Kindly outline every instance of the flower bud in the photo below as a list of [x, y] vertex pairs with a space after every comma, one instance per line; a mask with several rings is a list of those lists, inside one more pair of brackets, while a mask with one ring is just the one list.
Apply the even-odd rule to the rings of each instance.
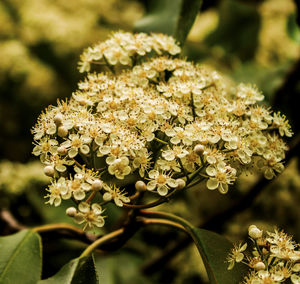
[[68, 150], [63, 146], [61, 146], [57, 148], [57, 150], [58, 154], [63, 156], [67, 154], [68, 152]]
[[251, 225], [250, 227], [249, 225], [248, 231], [248, 235], [255, 240], [256, 240], [262, 237], [262, 235], [263, 231], [258, 229], [255, 225]]
[[92, 186], [92, 190], [97, 191], [101, 190], [103, 186], [103, 182], [101, 180], [97, 179], [93, 181]]
[[256, 271], [265, 270], [266, 267], [264, 263], [260, 261], [261, 262], [256, 263], [253, 267]]
[[66, 137], [68, 135], [68, 131], [65, 127], [61, 125], [61, 126], [58, 127], [58, 134], [57, 132], [58, 136], [62, 137]]
[[203, 145], [199, 144], [197, 144], [194, 148], [193, 150], [196, 154], [200, 156], [201, 155], [202, 155], [205, 149]]
[[295, 263], [297, 264], [293, 265], [292, 270], [291, 268], [292, 271], [298, 273], [296, 272], [300, 272], [300, 263]]
[[112, 199], [112, 195], [108, 192], [107, 192], [103, 194], [103, 200], [106, 201], [111, 201]]
[[178, 178], [180, 179], [176, 179], [177, 186], [176, 189], [180, 190], [184, 188], [186, 186], [186, 182], [182, 179]]
[[66, 214], [70, 217], [75, 217], [77, 214], [77, 209], [74, 207], [70, 207], [66, 209]]
[[57, 113], [54, 118], [54, 124], [55, 122], [56, 126], [60, 126], [62, 124], [63, 120], [63, 115], [61, 113]]
[[53, 177], [55, 172], [54, 167], [49, 165], [45, 167], [44, 170], [44, 174], [49, 177]]
[[141, 182], [140, 180], [136, 182], [135, 187], [137, 191], [146, 191], [146, 185], [142, 180]]

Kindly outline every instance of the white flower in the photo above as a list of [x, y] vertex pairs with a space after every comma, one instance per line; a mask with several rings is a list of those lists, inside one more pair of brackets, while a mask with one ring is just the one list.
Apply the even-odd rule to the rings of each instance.
[[181, 159], [185, 157], [185, 156], [189, 154], [189, 151], [188, 151], [181, 146], [173, 146], [173, 147], [167, 150], [162, 151], [162, 157], [168, 161], [171, 161], [175, 159], [175, 158], [179, 158]]
[[147, 149], [144, 148], [139, 151], [137, 151], [136, 156], [133, 161], [133, 163], [132, 163], [134, 168], [138, 168], [139, 170], [139, 175], [142, 177], [144, 177], [145, 171], [149, 169], [150, 165], [151, 157], [151, 153], [148, 153]]
[[175, 145], [180, 143], [182, 141], [183, 144], [188, 145], [192, 145], [192, 140], [189, 134], [181, 127], [176, 127], [169, 129], [166, 131], [166, 135], [170, 137], [171, 137], [170, 142]]
[[276, 176], [276, 172], [279, 173], [281, 173], [284, 169], [284, 167], [282, 163], [278, 162], [274, 157], [270, 157], [269, 159], [259, 159], [256, 164], [257, 164], [257, 167], [263, 171], [265, 178], [270, 180]]
[[79, 201], [84, 199], [86, 195], [86, 192], [91, 190], [91, 185], [78, 178], [75, 178], [68, 181], [68, 193], [70, 197], [72, 196], [77, 200]]
[[256, 103], [258, 101], [262, 101], [264, 98], [264, 96], [256, 89], [250, 86], [251, 85], [240, 84], [237, 88], [237, 97], [243, 100], [244, 100], [245, 104], [247, 105]]
[[160, 173], [156, 170], [151, 170], [148, 174], [150, 179], [151, 179], [147, 184], [147, 189], [150, 191], [152, 191], [156, 189], [159, 194], [159, 195], [163, 196], [167, 195], [169, 189], [172, 188], [176, 188], [177, 186], [176, 180], [172, 179], [169, 175], [162, 173]]
[[131, 173], [131, 168], [129, 165], [129, 159], [126, 157], [122, 157], [117, 159], [116, 159], [110, 164], [108, 168], [108, 172], [112, 175], [114, 175], [119, 179], [124, 179], [125, 176]]
[[227, 260], [229, 263], [228, 270], [230, 270], [234, 268], [235, 262], [239, 263], [240, 262], [244, 259], [244, 253], [242, 253], [246, 250], [247, 246], [247, 243], [244, 244], [240, 243], [237, 245], [235, 244], [227, 258]]
[[110, 185], [104, 184], [104, 188], [106, 191], [103, 195], [103, 200], [107, 201], [114, 200], [115, 204], [120, 207], [124, 206], [123, 205], [123, 203], [127, 203], [131, 201], [130, 200], [125, 194], [123, 189], [123, 191], [114, 185]]
[[48, 204], [53, 205], [56, 207], [60, 205], [61, 203], [62, 198], [64, 199], [68, 199], [68, 186], [66, 182], [65, 178], [61, 177], [60, 179], [56, 181], [54, 180], [48, 188], [47, 190], [49, 193], [44, 197], [50, 199], [45, 203], [50, 203]]
[[228, 184], [232, 184], [235, 181], [236, 177], [236, 171], [235, 169], [228, 166], [223, 162], [219, 162], [215, 167], [211, 165], [206, 168], [206, 172], [210, 177], [207, 181], [207, 188], [211, 190], [217, 189], [217, 187], [219, 191], [224, 194], [227, 193], [228, 189]]
[[288, 121], [284, 115], [280, 115], [280, 113], [274, 113], [273, 116], [273, 123], [278, 129], [281, 136], [285, 136], [290, 137], [294, 134], [293, 133], [291, 130], [291, 126], [290, 126]]
[[91, 138], [88, 136], [81, 136], [77, 134], [70, 134], [69, 136], [69, 140], [66, 141], [61, 144], [61, 146], [63, 146], [69, 149], [68, 152], [69, 157], [72, 158], [76, 157], [78, 153], [79, 149], [80, 151], [80, 152], [86, 155], [87, 154], [90, 152], [90, 149], [88, 145], [91, 141]]
[[42, 162], [51, 154], [55, 154], [57, 150], [58, 141], [54, 139], [50, 139], [49, 137], [43, 137], [36, 145], [33, 150], [33, 154], [36, 156], [41, 156], [40, 158]]
[[103, 211], [100, 205], [95, 203], [91, 205], [85, 202], [81, 202], [78, 206], [79, 211], [75, 216], [74, 218], [75, 222], [79, 224], [86, 223], [83, 229], [84, 230], [93, 228], [95, 226], [99, 227], [103, 227], [105, 222], [103, 217], [102, 215]]

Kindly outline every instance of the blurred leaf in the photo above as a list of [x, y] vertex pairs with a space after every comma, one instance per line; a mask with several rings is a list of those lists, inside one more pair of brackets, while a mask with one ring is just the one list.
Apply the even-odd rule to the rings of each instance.
[[174, 36], [182, 45], [200, 9], [203, 0], [148, 0], [147, 2], [148, 12], [145, 17], [138, 21], [135, 26], [135, 30], [139, 32], [158, 32], [168, 34]]
[[37, 283], [42, 284], [56, 284], [60, 283], [67, 284], [82, 284], [86, 283], [93, 284], [99, 284], [97, 272], [95, 267], [94, 256], [90, 256], [88, 257], [77, 258], [72, 260], [62, 267], [60, 271], [56, 274], [48, 279], [42, 280]]
[[99, 282], [107, 284], [121, 284], [125, 283], [138, 284], [142, 283], [145, 284], [149, 284], [153, 283], [153, 282], [144, 277], [140, 272], [140, 268], [144, 261], [142, 257], [134, 253], [128, 251], [124, 252], [123, 251], [107, 256], [95, 256], [96, 267], [99, 277]]
[[296, 6], [296, 14], [297, 12], [296, 22], [300, 28], [300, 1], [298, 0], [294, 0], [294, 2]]
[[17, 283], [28, 284], [36, 283], [40, 279], [41, 275], [42, 264], [41, 247], [41, 243], [40, 238], [38, 234], [32, 231], [28, 230], [24, 230], [10, 236], [0, 237], [0, 249], [1, 253], [0, 266], [0, 284], [13, 284]]
[[193, 227], [191, 230], [194, 236], [194, 240], [201, 255], [207, 271], [211, 284], [225, 284], [240, 283], [247, 272], [245, 265], [236, 265], [233, 270], [227, 270], [228, 264], [226, 261], [227, 256], [233, 246], [227, 239], [213, 232]]
[[294, 41], [300, 44], [300, 29], [298, 25], [297, 26], [296, 17], [296, 13], [295, 15], [294, 13], [289, 15], [287, 23], [287, 32], [290, 38]]
[[205, 40], [209, 46], [219, 46], [223, 48], [226, 54], [232, 54], [239, 57], [242, 60], [248, 60], [253, 58], [255, 54], [258, 42], [258, 35], [260, 27], [260, 17], [256, 5], [252, 3], [247, 3], [236, 0], [222, 0], [219, 11], [219, 24], [216, 30], [208, 36]]

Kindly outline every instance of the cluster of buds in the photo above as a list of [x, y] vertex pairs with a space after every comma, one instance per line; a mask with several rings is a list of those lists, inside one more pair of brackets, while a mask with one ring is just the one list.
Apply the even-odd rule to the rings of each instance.
[[258, 104], [264, 97], [256, 88], [249, 85], [241, 84], [235, 87], [230, 85], [217, 73], [206, 68], [178, 58], [180, 47], [172, 37], [159, 34], [134, 34], [118, 32], [106, 41], [86, 50], [81, 58], [80, 71], [89, 71], [92, 66], [106, 66], [110, 72], [88, 73], [86, 79], [78, 84], [78, 89], [68, 101], [58, 101], [57, 106], [50, 106], [40, 116], [32, 132], [35, 139], [33, 152], [45, 165], [44, 173], [52, 178], [52, 182], [48, 189], [48, 202], [57, 206], [65, 199], [73, 199], [79, 208], [70, 215], [76, 220], [85, 221], [89, 227], [104, 225], [103, 220], [99, 221], [103, 210], [100, 206], [112, 201], [118, 206], [125, 206], [133, 201], [138, 192], [168, 197], [176, 191], [189, 188], [205, 180], [208, 189], [225, 193], [243, 171], [253, 167], [263, 173], [267, 179], [271, 179], [284, 168], [282, 163], [287, 147], [281, 136], [292, 136], [289, 124], [284, 117]]
[[247, 247], [247, 243], [235, 245], [228, 257], [229, 266], [228, 267], [229, 270], [233, 268], [235, 263], [244, 263], [250, 268], [250, 272], [248, 276], [246, 276], [243, 282], [245, 284], [262, 284], [267, 283], [274, 284], [289, 281], [294, 284], [300, 284], [300, 256], [299, 245], [294, 242], [291, 237], [282, 231], [276, 230], [273, 232], [267, 232], [265, 233], [254, 225], [251, 225], [248, 230], [248, 236], [252, 243], [252, 250], [246, 253]]

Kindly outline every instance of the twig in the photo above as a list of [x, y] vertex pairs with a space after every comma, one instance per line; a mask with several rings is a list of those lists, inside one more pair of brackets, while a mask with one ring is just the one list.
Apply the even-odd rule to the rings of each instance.
[[8, 210], [4, 209], [0, 211], [0, 217], [2, 221], [3, 219], [4, 223], [6, 223], [9, 230], [14, 232], [19, 231], [25, 229], [26, 229], [26, 227], [18, 222], [14, 217]]
[[169, 201], [171, 196], [172, 196], [179, 190], [174, 189], [174, 190], [165, 196], [160, 197], [158, 200], [151, 202], [147, 204], [128, 204], [124, 203], [123, 206], [129, 208], [140, 209], [144, 209], [151, 208], [157, 206], [161, 204]]
[[153, 218], [148, 218], [150, 219], [143, 219], [139, 220], [141, 221], [143, 225], [164, 225], [176, 228], [181, 230], [185, 232], [187, 232], [186, 231], [183, 226], [177, 223], [173, 222], [169, 220]]
[[59, 223], [57, 224], [49, 224], [36, 227], [32, 228], [32, 230], [42, 235], [43, 237], [54, 236], [58, 238], [64, 238], [80, 240], [81, 241], [89, 244], [95, 241], [98, 238], [94, 235], [86, 232], [70, 224]]
[[1, 220], [7, 224], [7, 230], [2, 231], [1, 233], [6, 235], [26, 229], [31, 229], [36, 232], [42, 235], [42, 237], [48, 237], [52, 239], [56, 238], [60, 238], [75, 239], [83, 242], [89, 244], [96, 240], [96, 236], [85, 232], [78, 228], [69, 224], [62, 224], [64, 223], [46, 225], [30, 228], [19, 223], [9, 211], [4, 209], [0, 211], [0, 216]]
[[109, 241], [123, 234], [124, 232], [124, 228], [121, 228], [117, 230], [110, 233], [106, 235], [105, 235], [94, 242], [84, 250], [84, 251], [80, 256], [80, 257], [84, 257], [90, 255], [93, 251], [94, 250], [98, 247], [102, 245], [108, 241]]
[[84, 231], [76, 227], [69, 224], [61, 223], [57, 224], [52, 224], [44, 225], [32, 228], [32, 230], [38, 233], [51, 232], [49, 231], [65, 230], [73, 232], [71, 233], [80, 234], [84, 234]]

